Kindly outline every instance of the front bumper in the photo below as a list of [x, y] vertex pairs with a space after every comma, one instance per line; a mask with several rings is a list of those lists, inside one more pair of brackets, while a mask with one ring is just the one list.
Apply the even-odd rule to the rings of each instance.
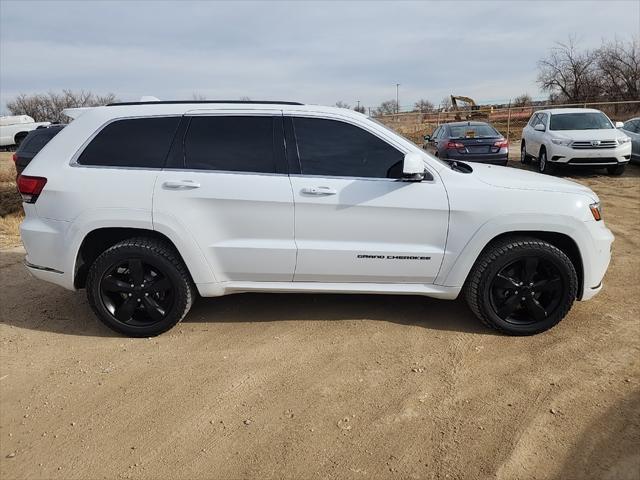
[[605, 225], [603, 221], [589, 221], [584, 222], [589, 234], [589, 241], [583, 256], [584, 277], [583, 288], [578, 300], [586, 301], [594, 296], [602, 289], [604, 276], [610, 263], [611, 257], [611, 248], [614, 238], [613, 234]]
[[570, 146], [558, 145], [553, 144], [549, 146], [547, 156], [549, 161], [559, 164], [574, 166], [611, 166], [628, 163], [631, 158], [631, 143], [627, 143], [614, 148], [582, 149], [575, 149]]

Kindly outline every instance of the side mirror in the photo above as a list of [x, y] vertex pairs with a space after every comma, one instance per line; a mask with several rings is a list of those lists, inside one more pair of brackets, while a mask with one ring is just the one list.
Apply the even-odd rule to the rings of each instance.
[[423, 158], [421, 154], [413, 152], [409, 152], [404, 156], [402, 176], [403, 181], [421, 182], [425, 177], [425, 168]]
[[615, 122], [615, 127], [618, 128], [622, 128], [624, 127], [624, 123], [619, 121]]
[[534, 130], [542, 132], [544, 132], [546, 129], [544, 125], [540, 123], [539, 123], [534, 126]]
[[427, 142], [431, 140], [431, 136], [429, 135], [424, 135], [424, 137], [423, 137], [426, 142], [427, 140]]

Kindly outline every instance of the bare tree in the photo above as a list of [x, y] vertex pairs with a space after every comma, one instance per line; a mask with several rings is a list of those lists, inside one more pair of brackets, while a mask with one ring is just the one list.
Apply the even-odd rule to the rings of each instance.
[[379, 107], [375, 111], [375, 116], [394, 114], [398, 112], [398, 105], [395, 99], [391, 99], [393, 100], [388, 100], [381, 103]]
[[248, 96], [241, 96], [240, 99], [240, 101], [243, 101], [247, 102], [251, 101], [251, 98]]
[[87, 107], [103, 105], [117, 101], [115, 94], [111, 93], [104, 95], [97, 95], [91, 92], [82, 90], [78, 92], [74, 92], [70, 90], [63, 90], [62, 93], [49, 92], [45, 94], [21, 94], [12, 100], [7, 102], [7, 108], [12, 115], [27, 115], [33, 118], [37, 122], [47, 121], [56, 122], [61, 122], [69, 120], [62, 114], [62, 110], [66, 108]]
[[202, 101], [207, 100], [206, 95], [202, 94], [198, 92], [193, 92], [191, 98], [191, 100], [198, 101]]
[[599, 78], [597, 66], [597, 52], [587, 50], [579, 51], [577, 47], [575, 37], [570, 37], [567, 43], [558, 43], [551, 49], [548, 57], [543, 59], [538, 62], [539, 71], [537, 80], [542, 89], [548, 92], [557, 99], [568, 103], [588, 101], [597, 99], [600, 94]]
[[512, 100], [512, 105], [518, 107], [530, 106], [532, 104], [532, 100], [531, 96], [527, 93], [524, 93], [514, 98], [513, 102]]
[[608, 100], [636, 100], [640, 98], [640, 38], [633, 38], [628, 42], [617, 40], [604, 44], [597, 51], [597, 67], [600, 74], [602, 95]]
[[451, 108], [452, 104], [450, 96], [446, 96], [440, 101], [439, 108], [442, 110], [447, 111]]
[[366, 111], [365, 107], [359, 104], [352, 109], [355, 111], [364, 114]]
[[335, 104], [335, 107], [342, 108], [350, 109], [351, 107], [350, 105], [345, 102], [341, 101], [337, 101]]
[[433, 103], [428, 100], [424, 99], [419, 99], [414, 105], [414, 110], [419, 112], [422, 113], [426, 113], [431, 112], [435, 109]]

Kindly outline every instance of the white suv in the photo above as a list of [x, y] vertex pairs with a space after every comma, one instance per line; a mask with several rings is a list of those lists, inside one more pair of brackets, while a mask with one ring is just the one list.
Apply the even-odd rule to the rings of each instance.
[[623, 126], [622, 122], [613, 123], [603, 112], [594, 109], [578, 108], [559, 108], [539, 111], [534, 113], [523, 130], [521, 145], [521, 163], [529, 163], [533, 157], [538, 159], [538, 168], [541, 173], [552, 173], [557, 165], [578, 166], [606, 167], [608, 172], [613, 175], [621, 175], [631, 157], [631, 145], [630, 138], [616, 128]]
[[168, 330], [186, 315], [196, 295], [217, 296], [241, 292], [315, 292], [409, 294], [454, 299], [463, 291], [472, 310], [488, 325], [510, 334], [527, 335], [549, 329], [566, 315], [575, 299], [588, 300], [601, 289], [613, 238], [601, 218], [598, 196], [577, 183], [511, 168], [440, 161], [396, 133], [364, 115], [344, 109], [288, 103], [153, 102], [116, 104], [87, 110], [49, 142], [31, 162], [18, 180], [26, 214], [21, 230], [28, 270], [35, 276], [72, 290], [86, 288], [89, 304], [105, 325], [131, 336], [151, 336]]

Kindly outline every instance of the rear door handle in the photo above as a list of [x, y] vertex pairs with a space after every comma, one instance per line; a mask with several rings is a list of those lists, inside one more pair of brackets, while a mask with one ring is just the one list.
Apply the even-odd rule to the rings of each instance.
[[190, 180], [178, 180], [174, 181], [167, 181], [162, 184], [165, 189], [176, 190], [186, 190], [200, 188], [200, 184], [194, 181]]
[[336, 190], [330, 187], [322, 186], [316, 186], [312, 187], [305, 187], [301, 190], [303, 194], [321, 196], [333, 195], [338, 194]]

